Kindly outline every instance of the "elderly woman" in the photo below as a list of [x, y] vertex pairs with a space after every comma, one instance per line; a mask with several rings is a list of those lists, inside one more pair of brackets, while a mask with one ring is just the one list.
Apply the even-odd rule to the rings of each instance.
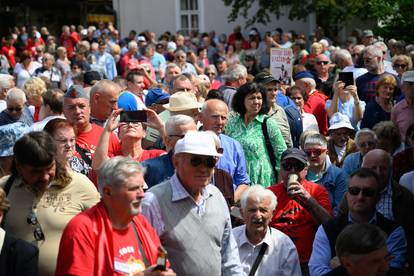
[[358, 151], [350, 154], [346, 156], [342, 166], [342, 168], [349, 176], [355, 171], [361, 167], [363, 157], [367, 153], [375, 148], [377, 144], [377, 138], [375, 132], [367, 128], [365, 128], [360, 130], [356, 133], [354, 142], [358, 150]]
[[[92, 169], [98, 171], [105, 160], [109, 159], [108, 154], [108, 148], [110, 135], [114, 130], [119, 129], [118, 135], [121, 142], [120, 147], [116, 153], [116, 155], [128, 156], [137, 161], [138, 162], [142, 162], [148, 159], [157, 157], [167, 152], [157, 149], [147, 150], [142, 148], [142, 140], [146, 135], [145, 126], [140, 122], [120, 122], [118, 123], [116, 119], [123, 109], [118, 109], [113, 112], [109, 118], [99, 141], [92, 163]], [[148, 120], [146, 124], [158, 130], [160, 130], [164, 128], [163, 124], [159, 118], [153, 110], [146, 110]], [[151, 124], [156, 119], [156, 125]]]
[[57, 149], [53, 140], [47, 132], [32, 132], [25, 135], [14, 144], [14, 162], [11, 176], [3, 177], [0, 181], [0, 185], [9, 190], [8, 196], [11, 203], [11, 207], [5, 220], [4, 229], [17, 237], [31, 243], [39, 248], [39, 275], [54, 275], [59, 244], [62, 233], [67, 224], [74, 216], [96, 204], [99, 200], [99, 194], [94, 186], [86, 176], [67, 170], [57, 157]]
[[70, 62], [68, 58], [67, 57], [67, 52], [66, 48], [62, 47], [58, 47], [56, 51], [57, 56], [56, 63], [56, 67], [61, 71], [62, 75], [69, 73], [71, 68], [70, 67]]
[[395, 90], [397, 87], [397, 83], [394, 76], [390, 75], [385, 75], [379, 79], [376, 84], [376, 97], [370, 102], [366, 105], [364, 114], [361, 123], [361, 128], [368, 128], [372, 129], [378, 122], [390, 120], [391, 116], [391, 112], [393, 105], [393, 99]]
[[412, 61], [410, 57], [406, 55], [395, 55], [392, 59], [392, 66], [393, 68], [397, 73], [400, 79], [401, 79], [403, 73], [409, 70], [411, 70], [412, 66]]
[[333, 90], [334, 94], [332, 99], [327, 100], [325, 107], [330, 118], [337, 112], [344, 114], [348, 117], [351, 123], [355, 130], [359, 130], [359, 123], [362, 119], [366, 105], [364, 101], [360, 101], [358, 96], [357, 89], [356, 85], [350, 85], [345, 88], [345, 83], [338, 81], [333, 84]]
[[29, 79], [24, 83], [23, 90], [25, 91], [27, 99], [27, 104], [33, 116], [34, 122], [35, 122], [39, 121], [39, 115], [40, 109], [43, 103], [43, 99], [42, 98], [43, 94], [47, 91], [47, 88], [45, 83], [41, 78], [37, 77], [33, 77]]
[[[247, 171], [250, 177], [252, 184], [258, 184], [267, 187], [277, 182], [278, 172], [280, 168], [280, 161], [281, 155], [287, 147], [276, 121], [269, 119], [267, 115], [269, 108], [265, 88], [254, 83], [246, 83], [240, 87], [235, 94], [232, 103], [232, 107], [235, 112], [229, 119], [226, 129], [226, 134], [240, 142], [244, 150], [247, 163]], [[267, 130], [268, 140], [262, 131]], [[272, 153], [268, 153], [268, 148], [273, 149]], [[266, 139], [271, 143], [266, 145]], [[270, 156], [273, 153], [274, 159]]]
[[211, 85], [210, 89], [219, 89], [221, 86], [221, 82], [217, 80], [216, 79], [217, 74], [217, 70], [214, 64], [209, 64], [205, 69], [204, 73], [209, 77]]
[[40, 63], [34, 62], [32, 60], [32, 54], [30, 51], [24, 50], [20, 56], [20, 63], [17, 63], [14, 69], [14, 74], [16, 81], [16, 86], [22, 89], [25, 82], [25, 81], [29, 79], [34, 73], [36, 69], [40, 67], [41, 65]]
[[197, 75], [197, 72], [195, 68], [191, 63], [187, 62], [187, 53], [182, 50], [177, 50], [175, 53], [175, 62], [180, 68], [182, 73], [188, 73], [190, 74]]
[[67, 169], [83, 174], [87, 176], [90, 169], [88, 164], [81, 158], [75, 155], [76, 137], [74, 127], [66, 119], [60, 118], [56, 118], [51, 120], [45, 125], [44, 130], [51, 135], [54, 140], [56, 144], [57, 150], [57, 158], [64, 164], [65, 164]]
[[12, 123], [18, 122], [22, 122], [29, 126], [33, 124], [33, 119], [29, 109], [26, 105], [26, 95], [21, 89], [17, 88], [11, 88], [7, 93], [6, 98], [6, 102], [7, 108], [0, 113], [0, 126]]

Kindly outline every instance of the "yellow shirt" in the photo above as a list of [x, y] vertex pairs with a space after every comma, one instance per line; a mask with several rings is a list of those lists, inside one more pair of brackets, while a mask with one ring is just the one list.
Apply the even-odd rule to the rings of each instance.
[[[61, 235], [67, 223], [77, 214], [95, 205], [100, 200], [100, 196], [94, 184], [84, 175], [69, 170], [72, 181], [64, 189], [52, 184], [43, 194], [39, 195], [34, 194], [22, 181], [20, 178], [16, 178], [12, 185], [8, 195], [11, 205], [11, 207], [6, 216], [4, 228], [7, 232], [16, 237], [31, 243], [39, 248], [39, 275], [54, 275], [59, 246]], [[27, 218], [31, 211], [35, 213], [45, 237], [45, 241], [36, 241], [33, 234], [35, 227], [27, 222]], [[3, 188], [9, 176], [6, 176], [0, 179], [0, 186]]]

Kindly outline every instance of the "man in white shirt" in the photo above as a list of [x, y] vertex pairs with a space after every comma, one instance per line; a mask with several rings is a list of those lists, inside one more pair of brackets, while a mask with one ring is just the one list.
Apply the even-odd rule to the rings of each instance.
[[239, 248], [239, 254], [243, 269], [246, 275], [252, 275], [261, 276], [270, 275], [289, 276], [302, 275], [297, 251], [295, 246], [289, 237], [280, 231], [269, 227], [277, 201], [274, 193], [259, 185], [254, 185], [245, 190], [241, 197], [241, 213], [246, 224], [235, 228], [232, 230]]

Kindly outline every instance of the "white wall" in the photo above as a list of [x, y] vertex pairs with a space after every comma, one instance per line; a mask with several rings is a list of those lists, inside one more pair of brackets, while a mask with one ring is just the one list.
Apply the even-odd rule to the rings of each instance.
[[[176, 0], [113, 0], [113, 4], [114, 8], [117, 12], [118, 18], [118, 24], [122, 37], [126, 36], [131, 29], [135, 29], [138, 32], [148, 29], [152, 31], [156, 32], [157, 36], [167, 30], [174, 32], [178, 29], [176, 17], [176, 5], [180, 2]], [[200, 21], [200, 27], [204, 27], [200, 32], [215, 30], [217, 35], [223, 33], [230, 34], [236, 25], [241, 25], [243, 29], [245, 25], [245, 19], [239, 18], [234, 22], [229, 23], [227, 18], [232, 8], [224, 6], [223, 0], [199, 0], [205, 2], [200, 5], [205, 7], [200, 18], [204, 18], [204, 24]], [[265, 25], [259, 24], [255, 25], [262, 34], [266, 31], [270, 31], [279, 27], [286, 31], [293, 30], [297, 32], [302, 32], [307, 35], [315, 29], [314, 17], [310, 16], [311, 20], [309, 22], [301, 21], [289, 21], [286, 16], [277, 20], [275, 15], [271, 22]], [[248, 30], [244, 32], [247, 34]]]

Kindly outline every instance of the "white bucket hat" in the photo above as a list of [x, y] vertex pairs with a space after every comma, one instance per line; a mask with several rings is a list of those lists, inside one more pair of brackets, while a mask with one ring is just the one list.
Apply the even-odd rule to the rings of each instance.
[[351, 129], [349, 130], [356, 131], [350, 122], [349, 118], [347, 115], [337, 112], [338, 113], [334, 113], [329, 121], [330, 126], [328, 130], [330, 131], [333, 130], [343, 128]]

